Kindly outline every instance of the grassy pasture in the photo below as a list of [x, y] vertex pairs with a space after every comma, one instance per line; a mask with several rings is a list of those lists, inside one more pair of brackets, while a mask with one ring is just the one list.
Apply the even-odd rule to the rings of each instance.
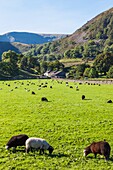
[[[113, 103], [106, 103], [109, 99], [113, 100], [113, 85], [92, 85], [84, 84], [80, 85], [70, 81], [67, 87], [65, 81], [59, 83], [55, 80], [24, 80], [22, 81], [0, 81], [0, 106], [1, 110], [0, 115], [0, 170], [11, 170], [15, 169], [22, 170], [34, 170], [40, 169], [44, 170], [54, 169], [65, 170], [69, 169], [74, 170], [76, 169], [81, 170], [92, 170], [96, 169], [101, 170], [111, 170], [113, 165], [113, 134], [112, 136], [113, 128]], [[11, 151], [6, 151], [5, 146], [7, 142], [11, 136], [24, 133], [31, 137], [38, 137], [45, 138], [54, 148], [54, 153], [50, 156], [47, 151], [44, 155], [41, 155], [37, 152], [30, 152], [27, 155], [24, 151], [24, 147], [18, 147], [16, 154]], [[93, 154], [91, 154], [86, 158], [83, 157], [83, 149], [87, 146], [94, 141], [104, 140], [105, 138], [111, 146], [111, 152], [110, 159], [107, 163], [102, 156], [98, 155], [96, 160]], [[48, 83], [46, 88], [39, 87], [40, 84], [46, 82]], [[46, 97], [50, 102], [42, 102], [40, 97]], [[86, 95], [86, 100], [81, 99], [82, 94]], [[78, 85], [80, 91], [76, 91], [76, 85]], [[31, 94], [32, 90], [36, 93], [35, 95]], [[51, 90], [50, 86], [54, 87]], [[74, 88], [70, 88], [71, 85]]]

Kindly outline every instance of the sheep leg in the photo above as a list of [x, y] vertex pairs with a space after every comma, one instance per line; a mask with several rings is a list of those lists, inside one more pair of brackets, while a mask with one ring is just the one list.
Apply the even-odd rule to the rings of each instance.
[[109, 155], [106, 156], [105, 154], [104, 157], [105, 155], [105, 160], [108, 161], [109, 159]]
[[95, 159], [97, 155], [95, 152], [94, 156], [95, 154]]
[[26, 148], [26, 153], [29, 153], [30, 149], [31, 148]]
[[44, 148], [40, 149], [40, 154], [43, 153], [44, 155], [44, 149], [42, 149]]
[[16, 147], [13, 147], [12, 150], [14, 152], [16, 152]]

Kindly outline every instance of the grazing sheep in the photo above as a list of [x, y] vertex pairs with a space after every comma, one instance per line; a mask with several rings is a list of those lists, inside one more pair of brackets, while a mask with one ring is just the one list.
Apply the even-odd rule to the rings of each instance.
[[41, 100], [42, 101], [44, 101], [48, 102], [48, 99], [46, 97], [42, 97]]
[[82, 95], [82, 100], [86, 99], [85, 98], [85, 95]]
[[70, 88], [73, 88], [73, 86], [70, 86]]
[[45, 139], [32, 137], [26, 140], [26, 152], [27, 154], [30, 150], [30, 149], [34, 148], [32, 149], [40, 150], [40, 154], [43, 152], [44, 155], [44, 150], [48, 150], [50, 155], [53, 151], [55, 149], [50, 145], [47, 143]]
[[108, 100], [107, 103], [112, 103], [112, 100]]
[[42, 88], [46, 88], [47, 86], [48, 85], [43, 85]]
[[36, 92], [32, 91], [32, 94], [35, 95], [35, 93]]
[[92, 153], [95, 155], [95, 159], [97, 154], [104, 155], [106, 160], [108, 160], [110, 155], [110, 152], [111, 148], [108, 142], [104, 141], [101, 141], [97, 142], [93, 142], [92, 144], [85, 148], [84, 152], [84, 156], [86, 156], [91, 153]]
[[46, 81], [45, 84], [48, 84]]
[[79, 89], [77, 85], [76, 87], [76, 91], [79, 91]]
[[16, 147], [19, 146], [23, 146], [24, 145], [25, 147], [25, 142], [28, 138], [28, 136], [24, 134], [19, 134], [21, 135], [12, 136], [6, 145], [6, 147], [5, 147], [7, 150], [11, 148], [12, 146], [15, 151], [16, 149]]

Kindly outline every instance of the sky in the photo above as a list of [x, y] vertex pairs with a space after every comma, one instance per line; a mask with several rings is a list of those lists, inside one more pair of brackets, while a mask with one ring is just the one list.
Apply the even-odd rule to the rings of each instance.
[[42, 33], [49, 34], [71, 34], [86, 23], [86, 22], [90, 20], [99, 14], [113, 7], [113, 0], [0, 0], [0, 35], [10, 32], [14, 31], [23, 32]]

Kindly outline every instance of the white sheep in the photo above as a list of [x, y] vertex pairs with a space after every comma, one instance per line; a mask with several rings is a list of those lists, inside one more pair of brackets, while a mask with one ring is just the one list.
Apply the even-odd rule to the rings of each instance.
[[32, 149], [40, 150], [40, 154], [43, 152], [44, 155], [44, 150], [48, 150], [50, 155], [53, 151], [55, 149], [50, 145], [48, 143], [45, 139], [33, 137], [32, 137], [26, 140], [26, 152], [27, 154], [30, 150], [30, 149], [34, 148]]

